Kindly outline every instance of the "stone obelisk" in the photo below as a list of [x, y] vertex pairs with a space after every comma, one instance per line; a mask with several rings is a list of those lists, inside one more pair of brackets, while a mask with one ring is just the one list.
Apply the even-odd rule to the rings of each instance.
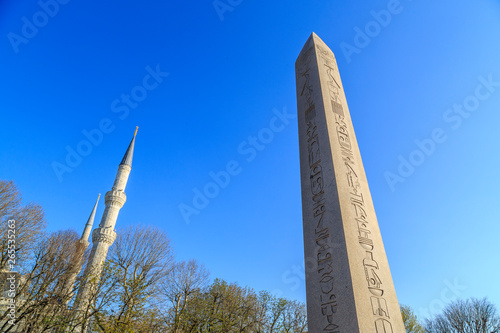
[[296, 75], [302, 197], [308, 324], [309, 332], [362, 333], [405, 333], [399, 306], [360, 154], [334, 54], [316, 34], [312, 33], [299, 55], [295, 65]]

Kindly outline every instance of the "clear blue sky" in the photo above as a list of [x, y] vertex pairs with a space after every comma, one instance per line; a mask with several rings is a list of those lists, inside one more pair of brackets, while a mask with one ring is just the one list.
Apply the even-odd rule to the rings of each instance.
[[[399, 300], [425, 315], [455, 297], [487, 296], [500, 307], [498, 244], [500, 195], [499, 158], [500, 130], [500, 3], [492, 0], [460, 1], [228, 1], [196, 1], [146, 1], [115, 4], [72, 0], [54, 7], [54, 1], [41, 3], [9, 0], [0, 2], [0, 107], [2, 118], [0, 137], [0, 178], [15, 180], [27, 201], [37, 201], [45, 208], [50, 230], [69, 228], [81, 231], [98, 194], [107, 192], [136, 125], [140, 126], [131, 176], [126, 191], [128, 199], [118, 218], [117, 228], [141, 222], [163, 228], [170, 237], [178, 259], [196, 258], [207, 266], [212, 275], [305, 302], [297, 119], [286, 118], [296, 113], [294, 61], [309, 35], [314, 30], [336, 54]], [[220, 180], [223, 187], [213, 187], [211, 174], [229, 168], [233, 174]], [[68, 148], [87, 155], [67, 165]], [[211, 197], [193, 204], [196, 190], [204, 191], [206, 185]], [[266, 130], [278, 112], [279, 132]], [[187, 218], [180, 213], [180, 204], [192, 207]], [[88, 143], [84, 131], [94, 134], [93, 143]], [[97, 215], [101, 215], [105, 204], [101, 198]]]

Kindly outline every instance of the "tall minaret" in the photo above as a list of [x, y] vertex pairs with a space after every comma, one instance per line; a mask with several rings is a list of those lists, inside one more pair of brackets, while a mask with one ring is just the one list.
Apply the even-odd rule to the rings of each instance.
[[78, 274], [81, 270], [83, 262], [83, 256], [85, 252], [89, 245], [89, 241], [88, 241], [95, 217], [97, 206], [101, 195], [100, 193], [96, 202], [85, 226], [84, 230], [80, 239], [77, 243], [75, 253], [74, 262], [67, 279], [64, 284], [63, 291], [63, 296], [66, 297], [66, 302], [69, 302], [73, 295], [73, 290], [75, 281]]
[[[105, 210], [98, 228], [95, 229], [92, 234], [92, 248], [84, 274], [84, 277], [88, 280], [79, 289], [74, 308], [78, 312], [86, 311], [91, 293], [92, 288], [99, 282], [104, 262], [106, 258], [109, 248], [113, 243], [117, 235], [114, 230], [119, 212], [126, 200], [125, 189], [129, 176], [131, 170], [135, 140], [138, 128], [136, 127], [135, 133], [119, 166], [115, 180], [111, 191], [107, 192], [105, 196]], [[91, 232], [86, 228], [84, 232]]]

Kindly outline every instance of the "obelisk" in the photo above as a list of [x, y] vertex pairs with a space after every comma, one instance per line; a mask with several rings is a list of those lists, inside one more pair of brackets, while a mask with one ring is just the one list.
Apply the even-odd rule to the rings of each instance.
[[296, 74], [301, 179], [306, 278], [308, 328], [311, 333], [324, 332], [347, 333], [401, 333], [405, 331], [395, 290], [359, 150], [334, 54], [316, 34], [312, 33], [299, 55], [295, 64]]

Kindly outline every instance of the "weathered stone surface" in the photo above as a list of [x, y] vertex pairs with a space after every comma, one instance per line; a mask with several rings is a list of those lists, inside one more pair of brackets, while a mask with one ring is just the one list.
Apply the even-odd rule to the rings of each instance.
[[296, 62], [296, 74], [302, 197], [306, 276], [307, 305], [309, 332], [368, 333], [401, 333], [405, 332], [389, 267], [351, 119], [334, 54], [314, 32], [304, 46]]

